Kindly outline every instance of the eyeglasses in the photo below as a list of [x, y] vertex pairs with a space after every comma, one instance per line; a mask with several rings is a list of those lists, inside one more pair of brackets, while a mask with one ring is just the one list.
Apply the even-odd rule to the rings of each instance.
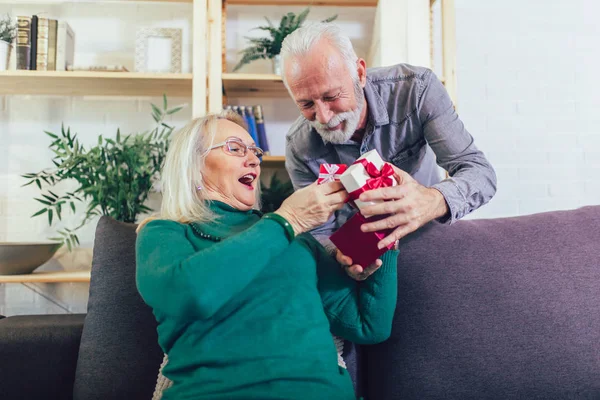
[[217, 148], [222, 147], [227, 154], [240, 157], [245, 157], [248, 150], [252, 151], [257, 158], [261, 159], [265, 152], [260, 148], [253, 145], [249, 146], [244, 143], [238, 138], [229, 138], [223, 142], [216, 144], [208, 149], [211, 150]]

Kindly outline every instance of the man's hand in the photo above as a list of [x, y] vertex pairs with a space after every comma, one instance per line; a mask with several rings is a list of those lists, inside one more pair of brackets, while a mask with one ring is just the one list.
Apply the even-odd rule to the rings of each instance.
[[354, 279], [358, 281], [361, 281], [366, 279], [378, 269], [381, 267], [382, 263], [381, 259], [377, 259], [374, 264], [364, 269], [361, 265], [356, 264], [352, 265], [352, 259], [349, 257], [342, 254], [340, 250], [337, 250], [336, 256], [336, 260], [345, 268], [347, 274]]
[[386, 200], [385, 202], [366, 207], [361, 212], [365, 216], [393, 214], [386, 218], [375, 222], [363, 224], [361, 229], [365, 232], [379, 231], [386, 229], [395, 229], [392, 233], [378, 243], [379, 249], [387, 246], [416, 230], [431, 220], [444, 216], [448, 213], [448, 207], [442, 194], [437, 189], [424, 187], [404, 171], [394, 166], [394, 177], [398, 183], [398, 186], [380, 188], [361, 193], [359, 200], [363, 201]]

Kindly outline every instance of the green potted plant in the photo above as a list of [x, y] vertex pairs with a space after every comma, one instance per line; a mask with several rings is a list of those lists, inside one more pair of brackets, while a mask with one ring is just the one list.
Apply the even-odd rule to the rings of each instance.
[[0, 71], [7, 70], [10, 55], [10, 51], [12, 48], [12, 44], [16, 37], [17, 31], [17, 25], [8, 14], [0, 20]]
[[[83, 146], [69, 128], [62, 127], [60, 135], [49, 132], [45, 132], [51, 139], [50, 148], [54, 154], [52, 161], [54, 168], [21, 175], [29, 181], [22, 186], [36, 184], [42, 193], [40, 197], [34, 199], [44, 206], [31, 217], [46, 215], [50, 226], [62, 219], [64, 211], [70, 209], [75, 214], [77, 203], [84, 203], [86, 208], [79, 224], [73, 228], [65, 228], [58, 230], [59, 235], [50, 239], [66, 245], [70, 250], [80, 242], [75, 232], [97, 215], [107, 215], [124, 222], [134, 223], [139, 215], [152, 210], [145, 204], [159, 176], [160, 169], [167, 152], [170, 136], [174, 128], [165, 122], [164, 118], [181, 110], [183, 106], [167, 109], [167, 97], [163, 96], [163, 109], [152, 104], [152, 116], [157, 125], [152, 130], [138, 134], [121, 135], [118, 129], [115, 139], [99, 136], [96, 145], [88, 149]], [[76, 188], [71, 191], [60, 192], [49, 189], [65, 181], [76, 182]]]
[[[268, 26], [260, 26], [254, 29], [257, 29], [269, 32], [270, 37], [264, 37], [254, 38], [246, 37], [252, 45], [241, 51], [243, 55], [241, 61], [234, 67], [234, 72], [238, 70], [243, 66], [253, 61], [260, 59], [271, 59], [273, 62], [273, 72], [281, 76], [281, 65], [280, 54], [282, 43], [287, 36], [303, 25], [311, 9], [307, 8], [298, 15], [294, 13], [290, 12], [283, 16], [279, 24], [279, 27], [275, 27], [271, 21], [265, 16]], [[331, 22], [337, 18], [337, 14], [328, 18], [321, 22]]]
[[294, 192], [293, 183], [289, 180], [280, 180], [275, 172], [271, 178], [269, 185], [270, 186], [261, 188], [261, 212], [266, 213], [275, 211], [280, 207], [284, 200]]

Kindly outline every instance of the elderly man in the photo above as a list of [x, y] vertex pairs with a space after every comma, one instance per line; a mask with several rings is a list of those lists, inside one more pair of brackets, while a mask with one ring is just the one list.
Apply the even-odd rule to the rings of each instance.
[[[381, 221], [362, 225], [365, 232], [393, 228], [393, 232], [379, 243], [383, 248], [434, 219], [450, 224], [488, 202], [496, 192], [496, 178], [494, 170], [482, 152], [475, 147], [473, 138], [460, 120], [443, 85], [430, 69], [403, 64], [367, 70], [365, 61], [357, 57], [350, 41], [335, 24], [308, 24], [289, 35], [282, 45], [283, 81], [302, 114], [287, 133], [286, 167], [296, 190], [317, 180], [321, 163], [351, 164], [365, 152], [376, 149], [385, 161], [394, 165], [399, 186], [376, 189], [362, 194], [360, 200], [392, 200], [366, 209], [368, 215], [392, 214]], [[326, 246], [334, 250], [327, 238], [354, 213], [347, 205], [324, 225], [311, 233]], [[357, 279], [365, 279], [374, 269], [365, 270], [364, 266], [352, 265], [351, 260], [338, 251], [337, 260], [351, 268], [347, 272]], [[450, 175], [442, 181], [435, 160]]]

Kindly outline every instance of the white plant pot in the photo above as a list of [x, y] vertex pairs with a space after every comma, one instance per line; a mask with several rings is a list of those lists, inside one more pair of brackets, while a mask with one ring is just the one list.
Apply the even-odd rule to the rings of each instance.
[[279, 55], [275, 55], [272, 59], [273, 69], [273, 73], [277, 75], [282, 75], [281, 55], [277, 54]]
[[8, 66], [9, 62], [10, 52], [12, 48], [12, 44], [9, 43], [4, 41], [0, 40], [0, 71], [3, 71], [8, 70]]

